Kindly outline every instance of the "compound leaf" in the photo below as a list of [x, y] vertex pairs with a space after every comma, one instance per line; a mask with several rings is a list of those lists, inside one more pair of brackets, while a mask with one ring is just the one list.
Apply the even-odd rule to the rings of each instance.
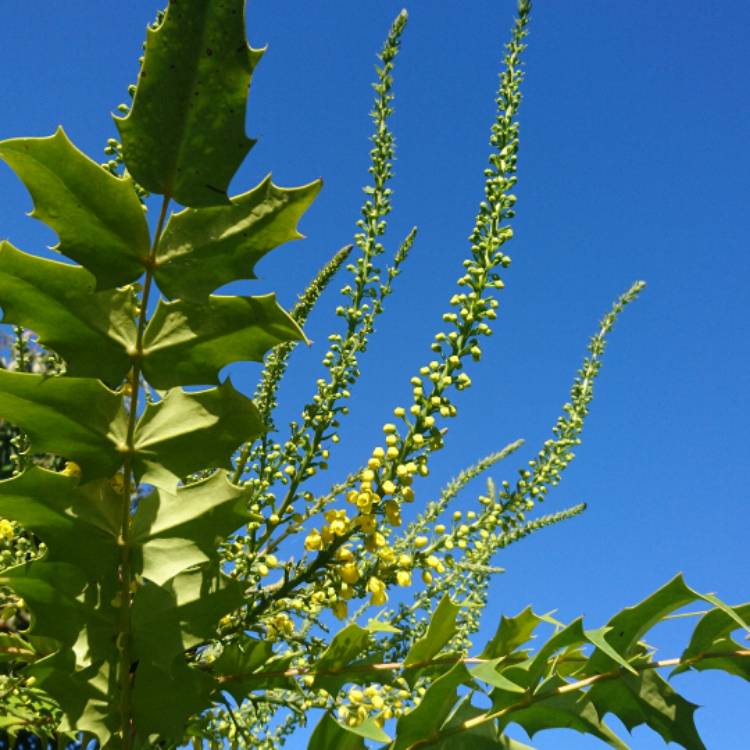
[[148, 381], [159, 390], [177, 386], [219, 383], [219, 370], [231, 362], [249, 360], [260, 362], [269, 349], [283, 342], [304, 339], [304, 334], [291, 317], [278, 305], [274, 293], [257, 297], [210, 296], [204, 304], [178, 300], [168, 303], [160, 302], [145, 332], [143, 370]]
[[239, 444], [258, 435], [264, 428], [257, 410], [252, 401], [243, 395], [227, 380], [216, 388], [187, 393], [179, 389], [171, 389], [160, 402], [147, 405], [135, 431], [135, 467], [139, 480], [172, 490], [178, 479], [204, 468], [231, 468], [229, 457]]
[[168, 297], [203, 301], [209, 294], [224, 284], [241, 279], [255, 279], [254, 266], [266, 253], [283, 243], [303, 237], [296, 229], [297, 222], [320, 190], [321, 182], [317, 181], [298, 188], [283, 189], [273, 185], [269, 176], [254, 189], [233, 198], [230, 205], [198, 209], [189, 208], [171, 216], [159, 243], [155, 278], [162, 292]]
[[132, 295], [126, 290], [94, 292], [95, 278], [84, 268], [35, 257], [23, 252], [4, 241], [0, 243], [0, 301], [4, 313], [3, 322], [17, 324], [33, 330], [39, 337], [39, 342], [58, 353], [66, 362], [66, 373], [71, 376], [97, 377], [114, 386], [120, 383], [132, 364], [127, 350], [135, 345], [136, 328], [133, 318]]
[[253, 143], [245, 134], [245, 116], [248, 90], [253, 70], [263, 52], [249, 47], [245, 37], [244, 0], [182, 0], [170, 3], [161, 25], [147, 31], [145, 55], [130, 113], [124, 118], [115, 118], [121, 136], [127, 168], [137, 181], [149, 191], [173, 197], [185, 206], [207, 206], [230, 202], [226, 194], [229, 182]]
[[126, 429], [125, 414], [121, 407], [122, 397], [94, 379], [11, 372], [0, 369], [0, 416], [27, 432], [35, 452], [50, 452], [75, 461], [82, 467], [84, 481], [113, 475], [122, 461], [117, 449], [117, 444], [123, 444]]
[[112, 175], [82, 153], [69, 140], [60, 127], [53, 136], [42, 138], [20, 138], [0, 142], [0, 157], [10, 165], [27, 186], [35, 203], [31, 215], [49, 225], [59, 235], [60, 243], [54, 249], [78, 262], [95, 276], [98, 289], [111, 288], [132, 282], [142, 274], [150, 245], [149, 232], [143, 209], [133, 189], [132, 180]]

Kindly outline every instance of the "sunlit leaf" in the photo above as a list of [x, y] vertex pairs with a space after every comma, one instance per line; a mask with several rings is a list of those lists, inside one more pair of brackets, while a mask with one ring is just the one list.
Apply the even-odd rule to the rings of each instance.
[[74, 146], [60, 127], [53, 136], [42, 138], [20, 138], [0, 142], [0, 157], [10, 165], [27, 186], [35, 203], [31, 215], [49, 225], [59, 235], [60, 243], [55, 249], [84, 266], [95, 276], [97, 288], [110, 288], [130, 283], [142, 275], [150, 245], [149, 232], [142, 206], [134, 192], [131, 180], [114, 176], [86, 156]]
[[297, 188], [283, 189], [273, 185], [269, 176], [254, 189], [233, 198], [230, 205], [199, 209], [186, 209], [171, 216], [159, 244], [155, 277], [160, 288], [167, 297], [203, 301], [211, 293], [226, 283], [242, 279], [255, 279], [254, 265], [269, 251], [286, 242], [303, 237], [297, 230], [297, 223], [321, 188], [319, 181]]
[[210, 296], [205, 303], [190, 303], [180, 300], [169, 303], [160, 302], [145, 332], [143, 370], [149, 382], [158, 389], [166, 389], [182, 385], [212, 384], [219, 382], [219, 371], [228, 364], [238, 361], [262, 361], [264, 354], [277, 344], [305, 338], [302, 331], [289, 315], [278, 305], [274, 294], [256, 297]]
[[148, 28], [145, 57], [140, 73], [131, 112], [124, 118], [115, 118], [123, 143], [126, 166], [137, 182], [149, 191], [170, 196], [186, 206], [202, 206], [228, 203], [227, 186], [252, 144], [245, 132], [246, 103], [252, 72], [263, 51], [249, 48], [245, 37], [244, 0], [182, 0], [169, 4], [164, 21], [156, 28]]

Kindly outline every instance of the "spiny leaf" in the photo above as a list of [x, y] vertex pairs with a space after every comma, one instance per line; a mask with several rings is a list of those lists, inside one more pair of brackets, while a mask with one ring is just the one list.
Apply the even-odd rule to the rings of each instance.
[[543, 620], [528, 607], [514, 617], [509, 618], [502, 616], [501, 621], [495, 634], [485, 647], [481, 654], [481, 658], [492, 659], [509, 655], [520, 646], [528, 642], [536, 628]]
[[171, 491], [175, 487], [177, 480], [203, 468], [231, 468], [229, 457], [239, 444], [259, 434], [263, 428], [258, 412], [251, 400], [240, 394], [228, 379], [218, 387], [202, 391], [187, 393], [179, 389], [169, 390], [161, 402], [148, 404], [135, 430], [135, 466], [139, 481], [151, 483]]
[[159, 243], [155, 277], [160, 288], [167, 297], [195, 300], [203, 300], [212, 292], [226, 283], [242, 279], [255, 279], [254, 266], [266, 253], [285, 242], [303, 237], [296, 229], [297, 222], [320, 190], [321, 182], [317, 181], [301, 187], [287, 189], [275, 187], [269, 175], [256, 188], [233, 198], [230, 205], [199, 209], [186, 209], [171, 216]]
[[231, 362], [252, 360], [260, 362], [267, 351], [280, 343], [305, 339], [301, 329], [277, 303], [275, 293], [257, 297], [210, 296], [205, 303], [191, 303], [179, 300], [170, 303], [160, 302], [145, 332], [143, 370], [149, 382], [158, 389], [168, 389], [176, 386], [219, 383], [219, 370]]
[[245, 132], [245, 115], [248, 90], [253, 70], [263, 52], [249, 48], [245, 37], [244, 0], [181, 0], [169, 4], [164, 21], [156, 28], [148, 29], [144, 62], [140, 72], [132, 108], [127, 117], [115, 119], [123, 142], [125, 164], [137, 182], [149, 191], [173, 197], [185, 206], [204, 206], [228, 203], [227, 186], [252, 144]]
[[53, 136], [42, 138], [20, 138], [0, 142], [0, 157], [10, 165], [27, 186], [35, 203], [31, 216], [47, 224], [59, 235], [60, 243], [55, 249], [84, 266], [95, 276], [98, 289], [111, 288], [132, 282], [142, 274], [150, 246], [149, 231], [142, 207], [133, 189], [131, 179], [113, 176], [87, 157], [70, 142], [60, 127]]
[[317, 689], [325, 689], [330, 695], [335, 695], [343, 684], [351, 680], [351, 674], [323, 674], [328, 671], [335, 672], [342, 670], [367, 649], [371, 638], [370, 632], [355, 623], [350, 623], [336, 634], [327, 648], [313, 667], [316, 674], [313, 685]]
[[338, 723], [329, 713], [325, 713], [313, 732], [308, 744], [308, 750], [366, 750], [366, 746], [363, 738]]
[[[27, 530], [37, 535], [49, 547], [44, 561], [57, 561], [75, 564], [94, 578], [99, 577], [103, 570], [113, 570], [117, 564], [118, 552], [115, 542], [118, 530], [116, 525], [123, 499], [114, 493], [106, 480], [88, 483], [86, 495], [76, 490], [77, 482], [69, 477], [34, 466], [19, 476], [0, 482], [0, 516], [16, 520]], [[85, 544], [71, 543], [72, 539], [86, 539]]]
[[[532, 737], [539, 731], [546, 729], [570, 728], [584, 734], [589, 734], [620, 750], [629, 750], [628, 746], [603, 722], [594, 705], [583, 696], [580, 691], [576, 691], [552, 696], [544, 700], [508, 713], [500, 718], [501, 729], [511, 723], [517, 723]], [[547, 689], [563, 682], [559, 678], [554, 678], [546, 684]]]
[[[288, 677], [284, 677], [282, 673], [288, 668], [293, 657], [288, 655], [274, 655], [272, 642], [260, 641], [249, 636], [224, 646], [222, 653], [211, 665], [212, 673], [218, 676], [222, 689], [227, 691], [239, 701], [243, 700], [247, 695], [256, 690], [279, 688], [294, 689], [294, 682]], [[273, 677], [266, 673], [274, 673]]]
[[[455, 634], [457, 630], [456, 623], [456, 617], [461, 607], [453, 603], [446, 593], [439, 603], [432, 617], [427, 631], [423, 637], [414, 642], [408, 652], [404, 662], [405, 666], [414, 665], [431, 660]], [[419, 670], [407, 671], [406, 678], [412, 686], [418, 677]]]
[[588, 699], [596, 708], [600, 716], [610, 712], [617, 716], [630, 731], [637, 726], [645, 723], [666, 741], [680, 743], [687, 750], [705, 750], [694, 723], [693, 715], [697, 706], [678, 695], [664, 679], [654, 670], [646, 670], [638, 675], [624, 674], [618, 679], [595, 684], [588, 693]]
[[428, 688], [419, 705], [398, 719], [393, 750], [404, 750], [420, 740], [428, 738], [437, 738], [438, 733], [456, 703], [456, 691], [461, 684], [472, 684], [471, 676], [463, 664], [459, 662], [449, 671], [435, 680]]
[[142, 576], [160, 585], [187, 568], [217, 558], [217, 545], [221, 540], [247, 522], [247, 491], [229, 483], [224, 472], [219, 471], [205, 480], [182, 487], [171, 493], [159, 488], [140, 500], [133, 520], [130, 543], [138, 548], [142, 559]]
[[84, 268], [30, 256], [4, 241], [0, 243], [0, 302], [4, 314], [2, 322], [20, 325], [33, 330], [39, 337], [40, 343], [58, 353], [66, 361], [66, 373], [71, 376], [96, 377], [114, 386], [119, 385], [132, 364], [126, 349], [134, 347], [136, 335], [131, 294], [125, 290], [94, 292], [95, 278]]
[[234, 580], [203, 565], [201, 568], [183, 571], [161, 587], [150, 581], [139, 588], [135, 596], [132, 611], [135, 652], [139, 658], [149, 661], [167, 670], [171, 669], [174, 658], [189, 648], [211, 637], [220, 618], [239, 607], [242, 601], [242, 586]]
[[[673, 670], [672, 676], [691, 669], [700, 671], [710, 669], [721, 670], [750, 681], [750, 659], [737, 657], [735, 652], [748, 648], [736, 642], [730, 635], [738, 628], [736, 619], [723, 610], [713, 609], [702, 617], [695, 629], [688, 645], [681, 658], [686, 663]], [[747, 622], [750, 618], [750, 604], [744, 604], [732, 608], [736, 616]], [[707, 653], [714, 655], [691, 664], [690, 661]]]
[[113, 475], [121, 462], [116, 446], [124, 443], [126, 429], [125, 414], [121, 407], [122, 397], [94, 379], [57, 377], [0, 370], [0, 416], [27, 432], [35, 452], [50, 452], [75, 461], [82, 467], [84, 481]]
[[[630, 655], [631, 651], [643, 635], [667, 615], [697, 599], [702, 597], [686, 585], [681, 575], [678, 575], [639, 604], [625, 608], [607, 623], [608, 630], [605, 639], [616, 652], [626, 657]], [[585, 670], [587, 674], [604, 673], [618, 664], [611, 656], [598, 649], [590, 657]]]

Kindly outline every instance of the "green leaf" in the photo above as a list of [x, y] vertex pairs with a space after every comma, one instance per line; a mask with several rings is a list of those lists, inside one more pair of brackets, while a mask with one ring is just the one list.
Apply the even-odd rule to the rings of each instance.
[[[369, 632], [355, 623], [350, 623], [338, 632], [320, 658], [311, 668], [316, 674], [313, 685], [314, 689], [325, 689], [330, 695], [335, 695], [343, 684], [353, 681], [352, 674], [345, 672], [338, 674], [354, 661], [353, 660], [367, 649], [370, 643], [371, 636]], [[332, 674], [324, 674], [328, 671]]]
[[[629, 750], [628, 746], [603, 722], [594, 705], [579, 690], [549, 697], [543, 700], [507, 713], [499, 719], [501, 729], [511, 723], [518, 723], [532, 738], [539, 730], [550, 729], [569, 728], [598, 738], [619, 750]], [[548, 688], [563, 684], [559, 678], [554, 678], [544, 686]]]
[[463, 684], [472, 685], [471, 677], [464, 664], [460, 663], [430, 684], [420, 702], [416, 707], [398, 719], [393, 750], [404, 750], [420, 740], [437, 737], [439, 731], [455, 706], [458, 687]]
[[231, 468], [230, 455], [239, 445], [261, 433], [263, 426], [257, 410], [252, 401], [236, 390], [228, 379], [218, 387], [202, 391], [187, 393], [179, 389], [169, 390], [162, 401], [148, 404], [135, 429], [135, 468], [139, 481], [150, 483], [172, 491], [178, 479], [204, 468]]
[[77, 567], [68, 563], [56, 562], [34, 562], [15, 566], [4, 571], [0, 577], [0, 585], [8, 586], [25, 599], [33, 615], [31, 631], [36, 635], [52, 638], [63, 644], [71, 645], [76, 641], [84, 621], [84, 605], [76, 599], [82, 593], [86, 583], [86, 579], [81, 570]]
[[509, 618], [502, 616], [500, 624], [494, 636], [487, 644], [481, 654], [481, 658], [490, 659], [507, 656], [512, 653], [520, 646], [528, 642], [537, 626], [542, 622], [543, 618], [537, 615], [528, 607], [514, 617]]
[[325, 713], [313, 732], [308, 744], [308, 750], [366, 750], [366, 746], [362, 737], [339, 724], [329, 713]]
[[498, 658], [470, 667], [469, 672], [473, 677], [501, 690], [513, 693], [525, 693], [525, 688], [512, 681], [496, 670], [496, 667], [503, 662], [504, 657], [498, 657]]
[[217, 545], [221, 540], [247, 522], [247, 491], [230, 483], [225, 473], [220, 471], [205, 480], [178, 488], [174, 494], [160, 488], [140, 500], [133, 521], [130, 541], [133, 546], [139, 547], [142, 558], [142, 576], [160, 585], [185, 569], [218, 558]]
[[[419, 665], [430, 661], [451, 639], [457, 631], [456, 620], [460, 607], [452, 602], [446, 593], [442, 598], [431, 618], [427, 631], [422, 638], [413, 643], [406, 656], [404, 663], [406, 667]], [[405, 672], [405, 678], [409, 684], [413, 686], [420, 674], [418, 667]]]
[[449, 718], [441, 728], [441, 732], [445, 733], [445, 737], [435, 742], [432, 746], [436, 750], [495, 750], [510, 747], [505, 741], [498, 736], [496, 721], [485, 721], [469, 729], [455, 730], [468, 721], [475, 720], [486, 713], [471, 704], [471, 694], [462, 698]]
[[169, 4], [164, 21], [156, 28], [148, 29], [145, 54], [131, 110], [126, 118], [115, 118], [123, 144], [126, 166], [136, 181], [149, 191], [172, 197], [186, 206], [204, 206], [228, 203], [226, 192], [228, 184], [253, 143], [245, 134], [246, 101], [252, 73], [263, 52], [249, 48], [245, 38], [244, 0], [182, 0]]
[[[628, 657], [643, 635], [670, 613], [701, 597], [701, 595], [689, 588], [684, 582], [682, 576], [678, 575], [639, 604], [625, 608], [607, 623], [607, 632], [604, 637], [609, 645], [620, 655]], [[591, 656], [585, 669], [586, 674], [594, 674], [606, 672], [619, 664], [611, 655], [597, 648]]]
[[149, 734], [158, 734], [164, 737], [181, 737], [186, 723], [190, 716], [206, 708], [213, 684], [209, 676], [187, 666], [179, 656], [168, 670], [147, 662], [140, 663], [136, 669], [133, 696], [134, 710], [134, 722], [140, 736], [147, 738]]
[[205, 303], [191, 303], [179, 300], [170, 303], [160, 302], [145, 332], [143, 370], [147, 379], [155, 388], [166, 389], [182, 385], [214, 384], [219, 382], [219, 371], [229, 363], [248, 360], [261, 362], [266, 351], [281, 343], [305, 338], [298, 324], [277, 304], [275, 294], [256, 297], [210, 296]]
[[35, 660], [38, 656], [36, 651], [30, 643], [15, 633], [5, 632], [0, 633], [0, 662], [26, 662]]
[[113, 475], [123, 460], [116, 447], [125, 444], [126, 416], [121, 406], [122, 396], [110, 390], [97, 380], [91, 379], [21, 373], [0, 370], [0, 416], [28, 433], [34, 452], [50, 452], [75, 461], [82, 467], [84, 481]]
[[[733, 653], [747, 648], [729, 637], [738, 627], [737, 618], [745, 622], [750, 620], [750, 603], [732, 607], [734, 617], [723, 610], [715, 609], [703, 616], [695, 628], [688, 646], [681, 656], [682, 661], [687, 662], [696, 657], [702, 657], [695, 663], [682, 665], [673, 670], [672, 675], [693, 669], [700, 671], [711, 669], [721, 670], [750, 681], [750, 658], [737, 656]], [[705, 658], [704, 654], [713, 654]]]
[[171, 216], [159, 243], [155, 277], [160, 288], [167, 297], [202, 301], [212, 292], [224, 284], [241, 279], [255, 279], [254, 266], [266, 253], [285, 242], [304, 237], [296, 230], [297, 223], [321, 188], [320, 180], [298, 188], [285, 189], [274, 186], [269, 176], [254, 189], [233, 198], [230, 205], [199, 209], [187, 209]]
[[59, 235], [60, 243], [55, 249], [78, 262], [94, 275], [99, 289], [115, 287], [130, 283], [142, 275], [150, 246], [149, 232], [143, 209], [133, 189], [132, 180], [112, 175], [82, 153], [69, 140], [61, 127], [52, 137], [12, 139], [0, 142], [0, 157], [10, 165], [27, 186], [35, 203], [31, 215], [49, 225]]
[[127, 351], [134, 346], [136, 335], [131, 294], [125, 290], [94, 292], [95, 278], [83, 268], [30, 256], [4, 241], [0, 245], [0, 301], [4, 314], [2, 322], [16, 324], [31, 329], [38, 335], [40, 343], [58, 353], [66, 362], [66, 373], [71, 376], [97, 377], [114, 386], [121, 382], [132, 363]]
[[148, 581], [136, 591], [132, 611], [134, 650], [138, 658], [148, 661], [166, 670], [170, 670], [175, 657], [214, 635], [216, 626], [221, 617], [239, 607], [243, 600], [241, 584], [220, 573], [209, 570], [204, 567], [182, 572], [161, 587]]
[[[77, 490], [75, 480], [62, 474], [33, 466], [22, 474], [0, 483], [0, 516], [13, 519], [42, 539], [49, 548], [44, 561], [59, 561], [77, 565], [95, 579], [101, 576], [102, 570], [114, 570], [119, 556], [116, 541], [118, 532], [117, 517], [121, 512], [122, 498], [114, 493], [107, 481], [97, 481], [87, 484], [85, 494]], [[84, 544], [73, 542], [82, 539], [86, 540]]]
[[265, 673], [282, 673], [287, 670], [293, 657], [286, 655], [274, 655], [272, 642], [260, 641], [253, 638], [245, 637], [224, 646], [222, 653], [211, 665], [212, 673], [217, 674], [222, 689], [227, 691], [238, 701], [244, 700], [248, 694], [256, 690], [279, 688], [294, 689], [293, 679], [281, 675], [269, 676]]
[[663, 738], [665, 742], [675, 742], [681, 744], [687, 750], [706, 750], [694, 724], [693, 715], [697, 706], [678, 695], [656, 670], [645, 670], [637, 676], [623, 674], [619, 679], [597, 683], [589, 691], [587, 696], [602, 717], [609, 712], [618, 717], [629, 731], [642, 724], [646, 724]]
[[367, 718], [356, 726], [350, 727], [344, 727], [349, 731], [365, 739], [369, 739], [377, 742], [386, 743], [391, 742], [391, 738], [376, 722], [373, 718]]

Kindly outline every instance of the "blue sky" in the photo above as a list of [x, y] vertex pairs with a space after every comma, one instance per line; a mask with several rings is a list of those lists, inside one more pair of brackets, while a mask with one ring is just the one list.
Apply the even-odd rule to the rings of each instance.
[[[516, 230], [496, 332], [472, 378], [475, 385], [458, 399], [459, 416], [418, 495], [425, 500], [466, 464], [518, 437], [527, 438], [527, 459], [548, 435], [598, 320], [616, 296], [639, 277], [649, 284], [641, 299], [624, 313], [613, 334], [579, 455], [543, 509], [552, 512], [584, 500], [591, 506], [584, 516], [519, 543], [497, 559], [508, 571], [495, 582], [485, 621], [488, 634], [502, 613], [513, 614], [528, 603], [566, 619], [584, 613], [590, 626], [602, 625], [612, 612], [643, 597], [681, 570], [691, 586], [735, 602], [750, 599], [747, 556], [748, 380], [748, 261], [750, 162], [747, 146], [750, 5], [743, 2], [537, 1], [526, 56]], [[515, 11], [512, 0], [418, 1], [409, 4], [410, 21], [396, 69], [396, 131], [398, 152], [390, 244], [393, 248], [413, 223], [420, 237], [374, 338], [332, 468], [339, 476], [359, 465], [376, 443], [394, 405], [409, 401], [409, 377], [430, 358], [429, 344], [455, 286], [481, 188], [500, 55]], [[352, 236], [366, 176], [373, 57], [401, 4], [386, 0], [352, 3], [255, 0], [247, 10], [252, 44], [270, 46], [253, 80], [247, 131], [260, 139], [232, 185], [240, 193], [272, 170], [277, 183], [294, 186], [322, 175], [326, 186], [301, 226], [310, 239], [283, 247], [263, 262], [253, 292], [276, 290], [288, 305], [320, 265]], [[151, 0], [114, 4], [69, 0], [65, 3], [8, 3], [3, 9], [0, 137], [49, 134], [62, 123], [73, 141], [96, 159], [114, 130], [109, 115], [135, 76], [144, 28], [157, 9]], [[700, 704], [697, 722], [710, 750], [742, 747], [750, 733], [746, 687], [726, 676], [679, 677], [684, 694]], [[281, 396], [290, 417], [311, 392], [337, 301], [334, 291], [322, 300], [307, 329], [317, 346], [299, 353]], [[0, 235], [31, 252], [55, 241], [46, 228], [27, 218], [29, 197], [8, 168], [0, 169]], [[541, 750], [600, 746], [575, 733], [547, 733], [534, 743]], [[640, 750], [663, 747], [651, 734], [639, 730], [631, 743]], [[677, 656], [680, 641], [665, 631], [660, 656]], [[239, 384], [251, 391], [257, 366], [238, 368]], [[509, 462], [493, 476], [510, 477], [518, 464]], [[466, 506], [483, 488], [465, 494]]]

